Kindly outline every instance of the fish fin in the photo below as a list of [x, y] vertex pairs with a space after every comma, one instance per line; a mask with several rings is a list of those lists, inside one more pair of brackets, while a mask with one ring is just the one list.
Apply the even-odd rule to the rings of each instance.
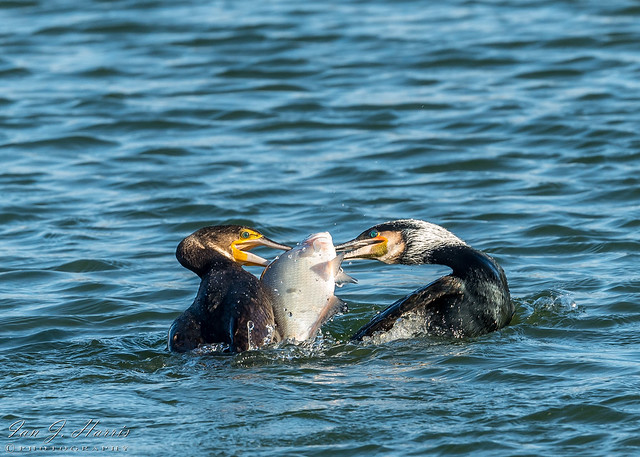
[[333, 275], [336, 286], [340, 287], [346, 283], [357, 283], [357, 280], [346, 274], [341, 267], [345, 254], [343, 251], [330, 261], [320, 263], [311, 267], [311, 270], [320, 275], [323, 280], [329, 280]]
[[320, 276], [322, 279], [326, 281], [330, 279], [331, 275], [331, 271], [329, 268], [329, 262], [323, 262], [312, 266], [310, 269]]
[[336, 257], [331, 261], [334, 269], [334, 274], [337, 276], [341, 269], [341, 265], [343, 261], [346, 254], [346, 252], [341, 252], [336, 255]]
[[348, 307], [347, 303], [343, 301], [339, 298], [333, 294], [328, 300], [326, 305], [320, 314], [317, 320], [314, 324], [309, 334], [313, 336], [318, 332], [322, 325], [337, 314], [344, 313], [348, 312]]
[[345, 273], [343, 269], [341, 267], [335, 279], [336, 286], [341, 287], [345, 284], [348, 283], [354, 283], [354, 284], [358, 282], [358, 280]]
[[357, 279], [356, 279], [345, 273], [341, 266], [341, 265], [346, 254], [345, 252], [341, 252], [331, 261], [332, 263], [331, 265], [334, 270], [334, 274], [336, 286], [340, 287], [347, 283], [358, 283]]
[[345, 253], [341, 253], [340, 255], [329, 261], [319, 263], [311, 267], [311, 270], [318, 274], [323, 280], [328, 281], [333, 275], [334, 279], [339, 273], [341, 263]]
[[334, 306], [334, 312], [329, 318], [333, 317], [336, 314], [343, 314], [348, 312], [348, 305], [347, 303], [336, 296], [331, 297], [334, 301], [335, 302], [331, 305]]

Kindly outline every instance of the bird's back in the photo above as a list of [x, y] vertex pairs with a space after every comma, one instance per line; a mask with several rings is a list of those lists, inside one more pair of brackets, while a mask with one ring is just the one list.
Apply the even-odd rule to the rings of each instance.
[[203, 332], [206, 342], [215, 343], [221, 342], [229, 344], [232, 351], [242, 351], [258, 347], [270, 342], [275, 338], [275, 326], [271, 298], [256, 277], [235, 264], [230, 264], [227, 268], [212, 270], [203, 277], [198, 293], [190, 309], [201, 318]]
[[504, 288], [501, 283], [485, 282], [478, 283], [452, 275], [447, 275], [417, 290], [393, 303], [355, 333], [352, 339], [359, 340], [366, 336], [371, 336], [375, 333], [387, 331], [399, 323], [400, 318], [411, 321], [414, 317], [425, 324], [421, 330], [426, 335], [460, 338], [477, 336], [496, 330], [508, 324], [513, 314], [513, 306], [510, 300], [508, 289]]

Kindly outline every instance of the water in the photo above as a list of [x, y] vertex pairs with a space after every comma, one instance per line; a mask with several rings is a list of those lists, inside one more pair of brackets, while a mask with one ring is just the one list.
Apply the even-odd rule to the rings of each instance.
[[[317, 5], [288, 1], [261, 2], [0, 0], [0, 365], [0, 431], [2, 452], [60, 455], [387, 455], [634, 455], [640, 445], [640, 351], [639, 200], [640, 7], [636, 1], [470, 2], [325, 2]], [[435, 266], [390, 266], [361, 260], [344, 266], [360, 283], [337, 290], [351, 311], [331, 321], [313, 347], [284, 346], [236, 355], [169, 355], [165, 335], [173, 319], [193, 301], [199, 279], [178, 264], [173, 253], [181, 238], [210, 223], [246, 223], [280, 242], [295, 243], [313, 232], [328, 230], [341, 243], [376, 223], [406, 216], [442, 224], [472, 245], [493, 255], [506, 270], [517, 311], [512, 325], [491, 335], [456, 341], [422, 338], [352, 344], [346, 338], [378, 310], [448, 270]]]

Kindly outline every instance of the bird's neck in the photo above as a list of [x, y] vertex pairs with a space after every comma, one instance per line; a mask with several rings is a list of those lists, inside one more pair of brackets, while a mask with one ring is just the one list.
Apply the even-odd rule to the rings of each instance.
[[494, 280], [499, 282], [503, 282], [504, 273], [499, 265], [488, 255], [465, 244], [447, 245], [439, 247], [428, 254], [425, 259], [425, 263], [444, 265], [452, 269], [452, 274], [463, 279], [482, 278], [486, 280]]
[[181, 255], [178, 251], [177, 255], [178, 261], [186, 268], [192, 271], [202, 278], [209, 272], [213, 270], [228, 269], [238, 265], [234, 262], [223, 255], [213, 250], [199, 250], [197, 251]]

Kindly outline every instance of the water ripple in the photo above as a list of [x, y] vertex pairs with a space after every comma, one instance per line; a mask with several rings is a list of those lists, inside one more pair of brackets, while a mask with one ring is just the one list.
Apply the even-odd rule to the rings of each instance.
[[[131, 426], [131, 453], [239, 454], [249, 445], [257, 455], [319, 455], [532, 454], [632, 455], [638, 445], [635, 386], [640, 324], [638, 185], [638, 6], [633, 2], [453, 2], [445, 6], [408, 0], [398, 4], [351, 1], [320, 6], [279, 1], [257, 4], [117, 0], [112, 2], [0, 0], [0, 83], [0, 191], [0, 246], [4, 254], [0, 272], [2, 391], [13, 399], [3, 421], [27, 418], [45, 430], [55, 416], [75, 422], [92, 415], [110, 426]], [[374, 223], [410, 216], [441, 224], [494, 257], [505, 267], [517, 312], [510, 327], [476, 339], [445, 341], [426, 337], [352, 344], [347, 338], [380, 309], [448, 271], [434, 267], [387, 266], [369, 261], [344, 265], [361, 283], [338, 290], [351, 309], [326, 325], [322, 339], [309, 346], [284, 345], [233, 356], [212, 348], [198, 356], [168, 354], [165, 341], [169, 323], [193, 301], [199, 279], [175, 260], [175, 247], [184, 236], [205, 225], [242, 222], [281, 242], [295, 243], [313, 231], [330, 230], [336, 240], [346, 241]]]

